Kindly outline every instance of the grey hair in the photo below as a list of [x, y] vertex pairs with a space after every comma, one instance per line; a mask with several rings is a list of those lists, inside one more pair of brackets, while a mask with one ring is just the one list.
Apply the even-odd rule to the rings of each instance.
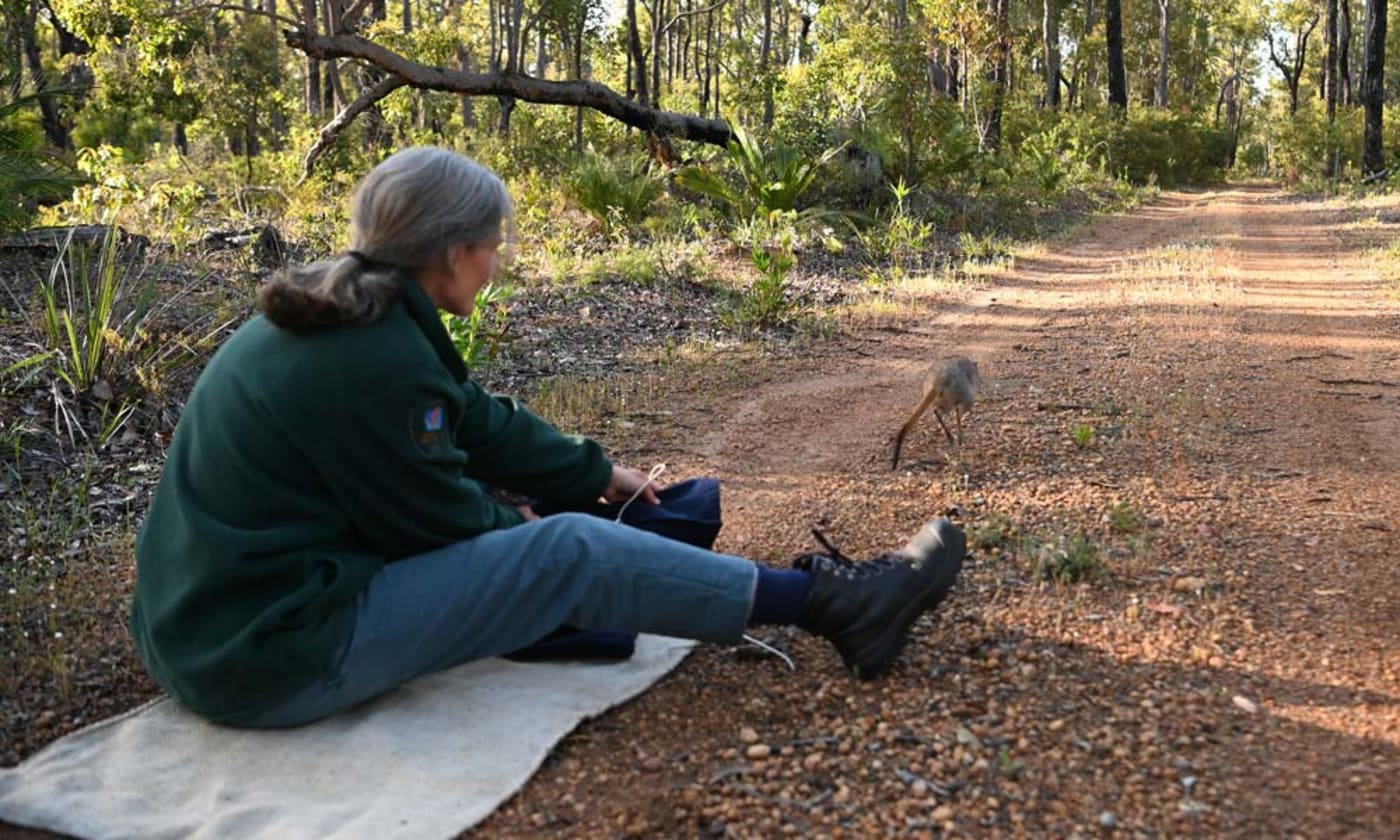
[[349, 252], [328, 260], [288, 269], [265, 283], [259, 290], [259, 305], [268, 318], [281, 327], [299, 331], [342, 323], [361, 324], [376, 321], [401, 292], [400, 271], [414, 274], [426, 267], [443, 263], [453, 245], [475, 246], [502, 232], [513, 214], [505, 184], [490, 169], [459, 153], [431, 146], [401, 150], [378, 165], [359, 183], [353, 198]]

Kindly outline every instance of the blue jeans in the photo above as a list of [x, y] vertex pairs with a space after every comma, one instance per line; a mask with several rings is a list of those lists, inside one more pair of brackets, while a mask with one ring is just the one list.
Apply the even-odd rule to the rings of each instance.
[[562, 513], [387, 564], [373, 578], [358, 600], [352, 637], [329, 674], [243, 725], [258, 728], [297, 726], [352, 707], [423, 674], [514, 651], [538, 641], [563, 624], [586, 629], [623, 630], [726, 643], [741, 639], [752, 604], [758, 569], [749, 559], [716, 553], [587, 514]]

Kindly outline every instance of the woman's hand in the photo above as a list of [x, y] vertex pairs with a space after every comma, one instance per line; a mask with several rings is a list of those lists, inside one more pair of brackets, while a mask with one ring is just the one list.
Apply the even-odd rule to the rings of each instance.
[[515, 508], [524, 518], [526, 522], [540, 521], [540, 517], [535, 513], [533, 509], [528, 503], [524, 505], [520, 505]]
[[639, 489], [643, 488], [637, 498], [651, 504], [659, 504], [659, 499], [656, 493], [657, 484], [644, 473], [637, 470], [614, 465], [610, 481], [603, 494], [604, 500], [614, 503], [627, 502]]

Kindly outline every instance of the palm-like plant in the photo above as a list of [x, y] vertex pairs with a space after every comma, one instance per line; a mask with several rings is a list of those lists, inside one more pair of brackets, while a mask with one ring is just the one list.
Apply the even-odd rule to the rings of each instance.
[[[22, 228], [32, 216], [34, 201], [61, 198], [85, 179], [55, 157], [42, 149], [42, 134], [27, 118], [27, 110], [38, 105], [39, 94], [27, 94], [0, 104], [0, 231]], [[50, 89], [45, 95], [66, 92], [60, 89]]]
[[707, 196], [724, 204], [741, 219], [751, 219], [756, 215], [795, 211], [798, 200], [815, 182], [823, 165], [838, 153], [842, 147], [831, 148], [814, 158], [795, 148], [782, 146], [765, 151], [740, 124], [733, 123], [734, 139], [727, 146], [728, 156], [740, 178], [741, 184], [737, 187], [719, 173], [700, 165], [689, 166], [676, 173], [676, 182], [682, 187]]

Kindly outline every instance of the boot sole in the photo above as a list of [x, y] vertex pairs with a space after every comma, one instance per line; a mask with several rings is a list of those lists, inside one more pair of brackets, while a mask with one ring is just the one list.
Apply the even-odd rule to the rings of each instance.
[[[908, 637], [908, 628], [926, 611], [939, 605], [951, 590], [961, 569], [962, 559], [961, 553], [953, 550], [945, 543], [942, 548], [951, 555], [940, 565], [939, 574], [915, 597], [910, 599], [897, 615], [895, 621], [873, 642], [851, 658], [859, 661], [847, 663], [853, 675], [860, 680], [874, 679], [884, 673], [897, 659]], [[966, 552], [963, 544], [962, 553]]]

